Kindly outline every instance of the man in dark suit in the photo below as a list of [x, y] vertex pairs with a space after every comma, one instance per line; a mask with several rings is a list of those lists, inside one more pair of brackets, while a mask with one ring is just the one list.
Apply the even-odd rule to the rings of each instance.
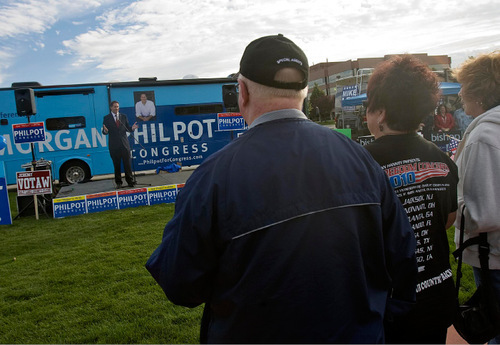
[[130, 127], [126, 114], [119, 113], [119, 101], [112, 101], [110, 104], [110, 113], [104, 117], [102, 133], [109, 136], [109, 147], [110, 155], [113, 161], [115, 177], [115, 182], [118, 189], [122, 186], [121, 167], [122, 160], [125, 173], [125, 178], [129, 187], [134, 187], [134, 182], [132, 176], [131, 162], [130, 157], [130, 147], [126, 133], [127, 132], [133, 132], [138, 127], [136, 122]]

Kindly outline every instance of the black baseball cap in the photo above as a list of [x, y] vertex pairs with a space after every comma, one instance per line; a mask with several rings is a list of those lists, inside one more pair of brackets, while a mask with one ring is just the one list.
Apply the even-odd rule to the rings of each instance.
[[[240, 62], [240, 73], [247, 78], [257, 83], [275, 88], [300, 90], [305, 88], [308, 83], [309, 66], [307, 58], [303, 51], [293, 42], [281, 34], [262, 37], [251, 42], [246, 48]], [[281, 69], [287, 67], [295, 68], [303, 73], [304, 78], [301, 82], [285, 83], [274, 80], [276, 73]]]

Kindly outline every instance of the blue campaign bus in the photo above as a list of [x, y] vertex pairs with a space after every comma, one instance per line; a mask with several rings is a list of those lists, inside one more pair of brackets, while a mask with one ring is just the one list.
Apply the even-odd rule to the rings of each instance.
[[[37, 83], [14, 83], [11, 88], [0, 89], [0, 133], [5, 139], [6, 147], [0, 151], [0, 160], [5, 163], [7, 184], [16, 184], [16, 172], [23, 171], [25, 165], [38, 160], [50, 161], [54, 179], [62, 182], [73, 183], [89, 180], [92, 176], [113, 173], [113, 166], [107, 146], [108, 138], [101, 133], [103, 117], [109, 113], [109, 103], [115, 99], [120, 105], [120, 112], [126, 114], [131, 125], [137, 121], [139, 128], [129, 137], [133, 167], [135, 171], [149, 170], [179, 162], [184, 166], [198, 165], [207, 157], [227, 144], [245, 130], [245, 124], [238, 112], [235, 89], [236, 80], [232, 78], [188, 79], [159, 81], [154, 78], [142, 78], [135, 82], [128, 82], [43, 86]], [[43, 122], [45, 127], [45, 141], [33, 143], [14, 143], [13, 126], [29, 122]], [[36, 107], [36, 114], [27, 117], [18, 115], [15, 96], [15, 89], [32, 88]], [[153, 104], [154, 117], [136, 117], [136, 107], [143, 97]]]

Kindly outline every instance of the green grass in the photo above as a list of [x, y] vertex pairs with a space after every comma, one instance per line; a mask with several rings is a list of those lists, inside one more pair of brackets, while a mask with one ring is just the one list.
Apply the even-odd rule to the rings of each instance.
[[[13, 225], [0, 227], [0, 343], [197, 343], [202, 307], [192, 309], [176, 306], [168, 301], [160, 288], [144, 267], [147, 259], [160, 242], [164, 226], [173, 214], [173, 204], [167, 205], [159, 205], [104, 212], [60, 219], [47, 219], [43, 214], [38, 221], [33, 216], [16, 219]], [[11, 202], [11, 208], [15, 209], [15, 201]]]
[[[88, 343], [198, 343], [202, 306], [192, 309], [176, 306], [169, 302], [159, 287], [144, 267], [145, 262], [160, 242], [164, 226], [173, 214], [174, 206], [163, 204], [83, 215], [61, 219], [48, 219], [43, 213], [37, 221], [34, 216], [15, 219], [13, 226], [0, 226], [0, 343], [44, 344], [51, 343], [69, 344]], [[470, 267], [464, 264], [464, 286], [461, 297], [469, 295], [475, 290]], [[15, 195], [11, 193], [11, 208], [16, 216]], [[450, 250], [454, 249], [453, 232], [449, 230]], [[455, 260], [451, 259], [452, 265], [456, 266]]]

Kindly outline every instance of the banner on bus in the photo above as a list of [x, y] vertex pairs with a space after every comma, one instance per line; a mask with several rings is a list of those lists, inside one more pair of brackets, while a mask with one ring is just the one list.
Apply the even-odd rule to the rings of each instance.
[[245, 121], [243, 117], [242, 117], [240, 113], [217, 113], [218, 130], [221, 131], [240, 130], [244, 130], [245, 128]]
[[52, 193], [52, 187], [51, 170], [38, 170], [36, 171], [17, 172], [17, 195], [20, 196], [39, 195]]
[[14, 143], [16, 144], [37, 142], [41, 142], [45, 141], [45, 131], [44, 122], [32, 122], [34, 123], [20, 124], [12, 124], [13, 131]]

